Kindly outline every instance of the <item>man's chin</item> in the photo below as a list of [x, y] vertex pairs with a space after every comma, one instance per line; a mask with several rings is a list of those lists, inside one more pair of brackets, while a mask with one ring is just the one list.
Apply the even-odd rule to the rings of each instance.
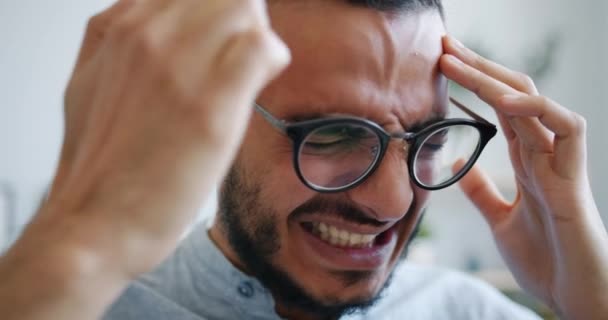
[[[308, 294], [308, 299], [311, 304], [307, 306], [296, 304], [289, 305], [291, 301], [280, 301], [285, 307], [296, 308], [300, 310], [306, 310], [306, 313], [317, 318], [338, 318], [341, 316], [356, 313], [363, 313], [378, 302], [382, 298], [384, 290], [389, 286], [392, 278], [392, 273], [383, 274], [379, 271], [335, 271], [330, 274], [331, 280], [330, 279], [325, 283], [340, 283], [340, 289], [335, 290], [331, 290], [331, 293], [317, 295], [315, 294]], [[322, 289], [316, 286], [307, 290], [306, 286], [302, 286], [303, 291], [312, 291]]]
[[[390, 282], [390, 276], [399, 258], [401, 251], [408, 237], [401, 236], [397, 246], [387, 250], [392, 251], [387, 263], [378, 263], [378, 267], [364, 272], [341, 272], [338, 276], [330, 274], [311, 280], [316, 274], [310, 268], [316, 268], [315, 264], [301, 263], [302, 253], [298, 250], [289, 252], [290, 259], [280, 259], [282, 243], [278, 226], [282, 224], [280, 217], [285, 216], [267, 206], [261, 197], [261, 186], [257, 184], [247, 184], [241, 175], [241, 171], [235, 163], [222, 186], [219, 204], [219, 223], [232, 252], [238, 257], [238, 261], [246, 272], [254, 277], [270, 290], [279, 308], [289, 312], [295, 310], [316, 316], [312, 318], [338, 318], [343, 314], [351, 313], [367, 309], [382, 297], [382, 289], [387, 287]], [[307, 206], [302, 206], [302, 214], [309, 212], [322, 212], [317, 209], [327, 203], [319, 199], [309, 202]], [[417, 207], [412, 204], [405, 219], [411, 227], [406, 229], [403, 234], [409, 234], [415, 224], [413, 211]], [[345, 288], [331, 292], [333, 298], [318, 289], [324, 288]], [[354, 212], [341, 204], [335, 212]], [[280, 261], [291, 261], [291, 266], [281, 266]], [[300, 260], [293, 257], [294, 252], [298, 252]], [[331, 283], [324, 283], [330, 278], [335, 280]], [[295, 211], [288, 216], [296, 217]], [[361, 217], [365, 221], [370, 220], [366, 217]], [[352, 219], [352, 215], [347, 216]]]

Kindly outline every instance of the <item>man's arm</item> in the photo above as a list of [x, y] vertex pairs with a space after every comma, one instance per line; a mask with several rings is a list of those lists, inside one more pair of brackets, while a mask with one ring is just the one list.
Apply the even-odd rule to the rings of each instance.
[[23, 236], [0, 261], [0, 278], [2, 282], [0, 289], [0, 311], [3, 319], [91, 319], [98, 318], [106, 307], [116, 298], [130, 280], [117, 270], [112, 270], [109, 261], [101, 261], [101, 257], [94, 252], [71, 245], [61, 237], [51, 236], [46, 232]]
[[270, 29], [264, 0], [215, 0], [203, 1], [181, 0], [121, 0], [107, 10], [91, 19], [78, 60], [65, 97], [66, 132], [59, 166], [47, 201], [20, 238], [0, 261], [0, 313], [3, 319], [90, 319], [99, 317], [134, 277], [153, 268], [173, 250], [187, 225], [195, 218], [198, 207], [225, 173], [245, 131], [255, 96], [289, 61], [289, 51]]
[[540, 95], [530, 78], [481, 57], [450, 37], [446, 37], [443, 42], [446, 53], [441, 60], [441, 69], [445, 75], [473, 92], [495, 109], [508, 142], [511, 161], [515, 171], [518, 195], [513, 204], [504, 200], [490, 180], [478, 168], [474, 168], [461, 183], [462, 188], [488, 221], [502, 255], [521, 286], [544, 302], [566, 319], [604, 319], [608, 313], [608, 236], [591, 193], [586, 164], [586, 138], [585, 121], [581, 116]]

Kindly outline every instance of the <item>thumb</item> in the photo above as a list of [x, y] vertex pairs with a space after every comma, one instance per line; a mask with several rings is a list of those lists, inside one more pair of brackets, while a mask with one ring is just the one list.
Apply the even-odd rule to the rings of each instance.
[[[496, 186], [482, 169], [475, 165], [462, 179], [459, 184], [461, 189], [469, 199], [480, 211], [488, 223], [492, 228], [506, 218], [511, 208], [511, 204], [505, 200]], [[454, 169], [464, 166], [464, 160], [456, 164]]]

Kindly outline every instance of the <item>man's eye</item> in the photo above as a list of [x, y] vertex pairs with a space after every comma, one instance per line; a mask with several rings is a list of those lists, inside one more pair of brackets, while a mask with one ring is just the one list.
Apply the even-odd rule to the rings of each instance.
[[334, 125], [321, 128], [313, 132], [305, 139], [302, 152], [306, 153], [315, 154], [322, 152], [325, 154], [343, 154], [366, 150], [379, 143], [378, 139], [374, 132], [365, 127], [357, 125]]
[[428, 152], [435, 153], [441, 151], [445, 145], [445, 143], [436, 143], [438, 144], [432, 143], [426, 143], [423, 145], [423, 149]]
[[317, 149], [323, 149], [335, 147], [339, 147], [347, 145], [353, 143], [353, 139], [346, 137], [340, 137], [324, 136], [316, 137], [316, 136], [309, 139], [305, 142], [306, 147]]
[[431, 159], [433, 158], [444, 149], [448, 141], [447, 130], [442, 130], [437, 132], [427, 139], [420, 148], [418, 156], [423, 159]]

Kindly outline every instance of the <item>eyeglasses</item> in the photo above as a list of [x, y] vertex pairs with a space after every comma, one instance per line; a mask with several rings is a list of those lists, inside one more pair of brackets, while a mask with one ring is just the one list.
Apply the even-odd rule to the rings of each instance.
[[350, 116], [329, 117], [303, 121], [293, 122], [278, 119], [261, 106], [255, 103], [255, 108], [271, 125], [285, 134], [293, 141], [293, 160], [295, 171], [302, 182], [312, 190], [322, 193], [342, 192], [355, 187], [362, 183], [375, 172], [383, 158], [392, 139], [403, 141], [410, 177], [418, 187], [428, 190], [437, 190], [448, 187], [463, 177], [472, 167], [487, 144], [497, 133], [497, 127], [454, 99], [449, 98], [453, 104], [473, 119], [448, 119], [439, 121], [414, 132], [390, 133], [377, 124], [367, 119]]

